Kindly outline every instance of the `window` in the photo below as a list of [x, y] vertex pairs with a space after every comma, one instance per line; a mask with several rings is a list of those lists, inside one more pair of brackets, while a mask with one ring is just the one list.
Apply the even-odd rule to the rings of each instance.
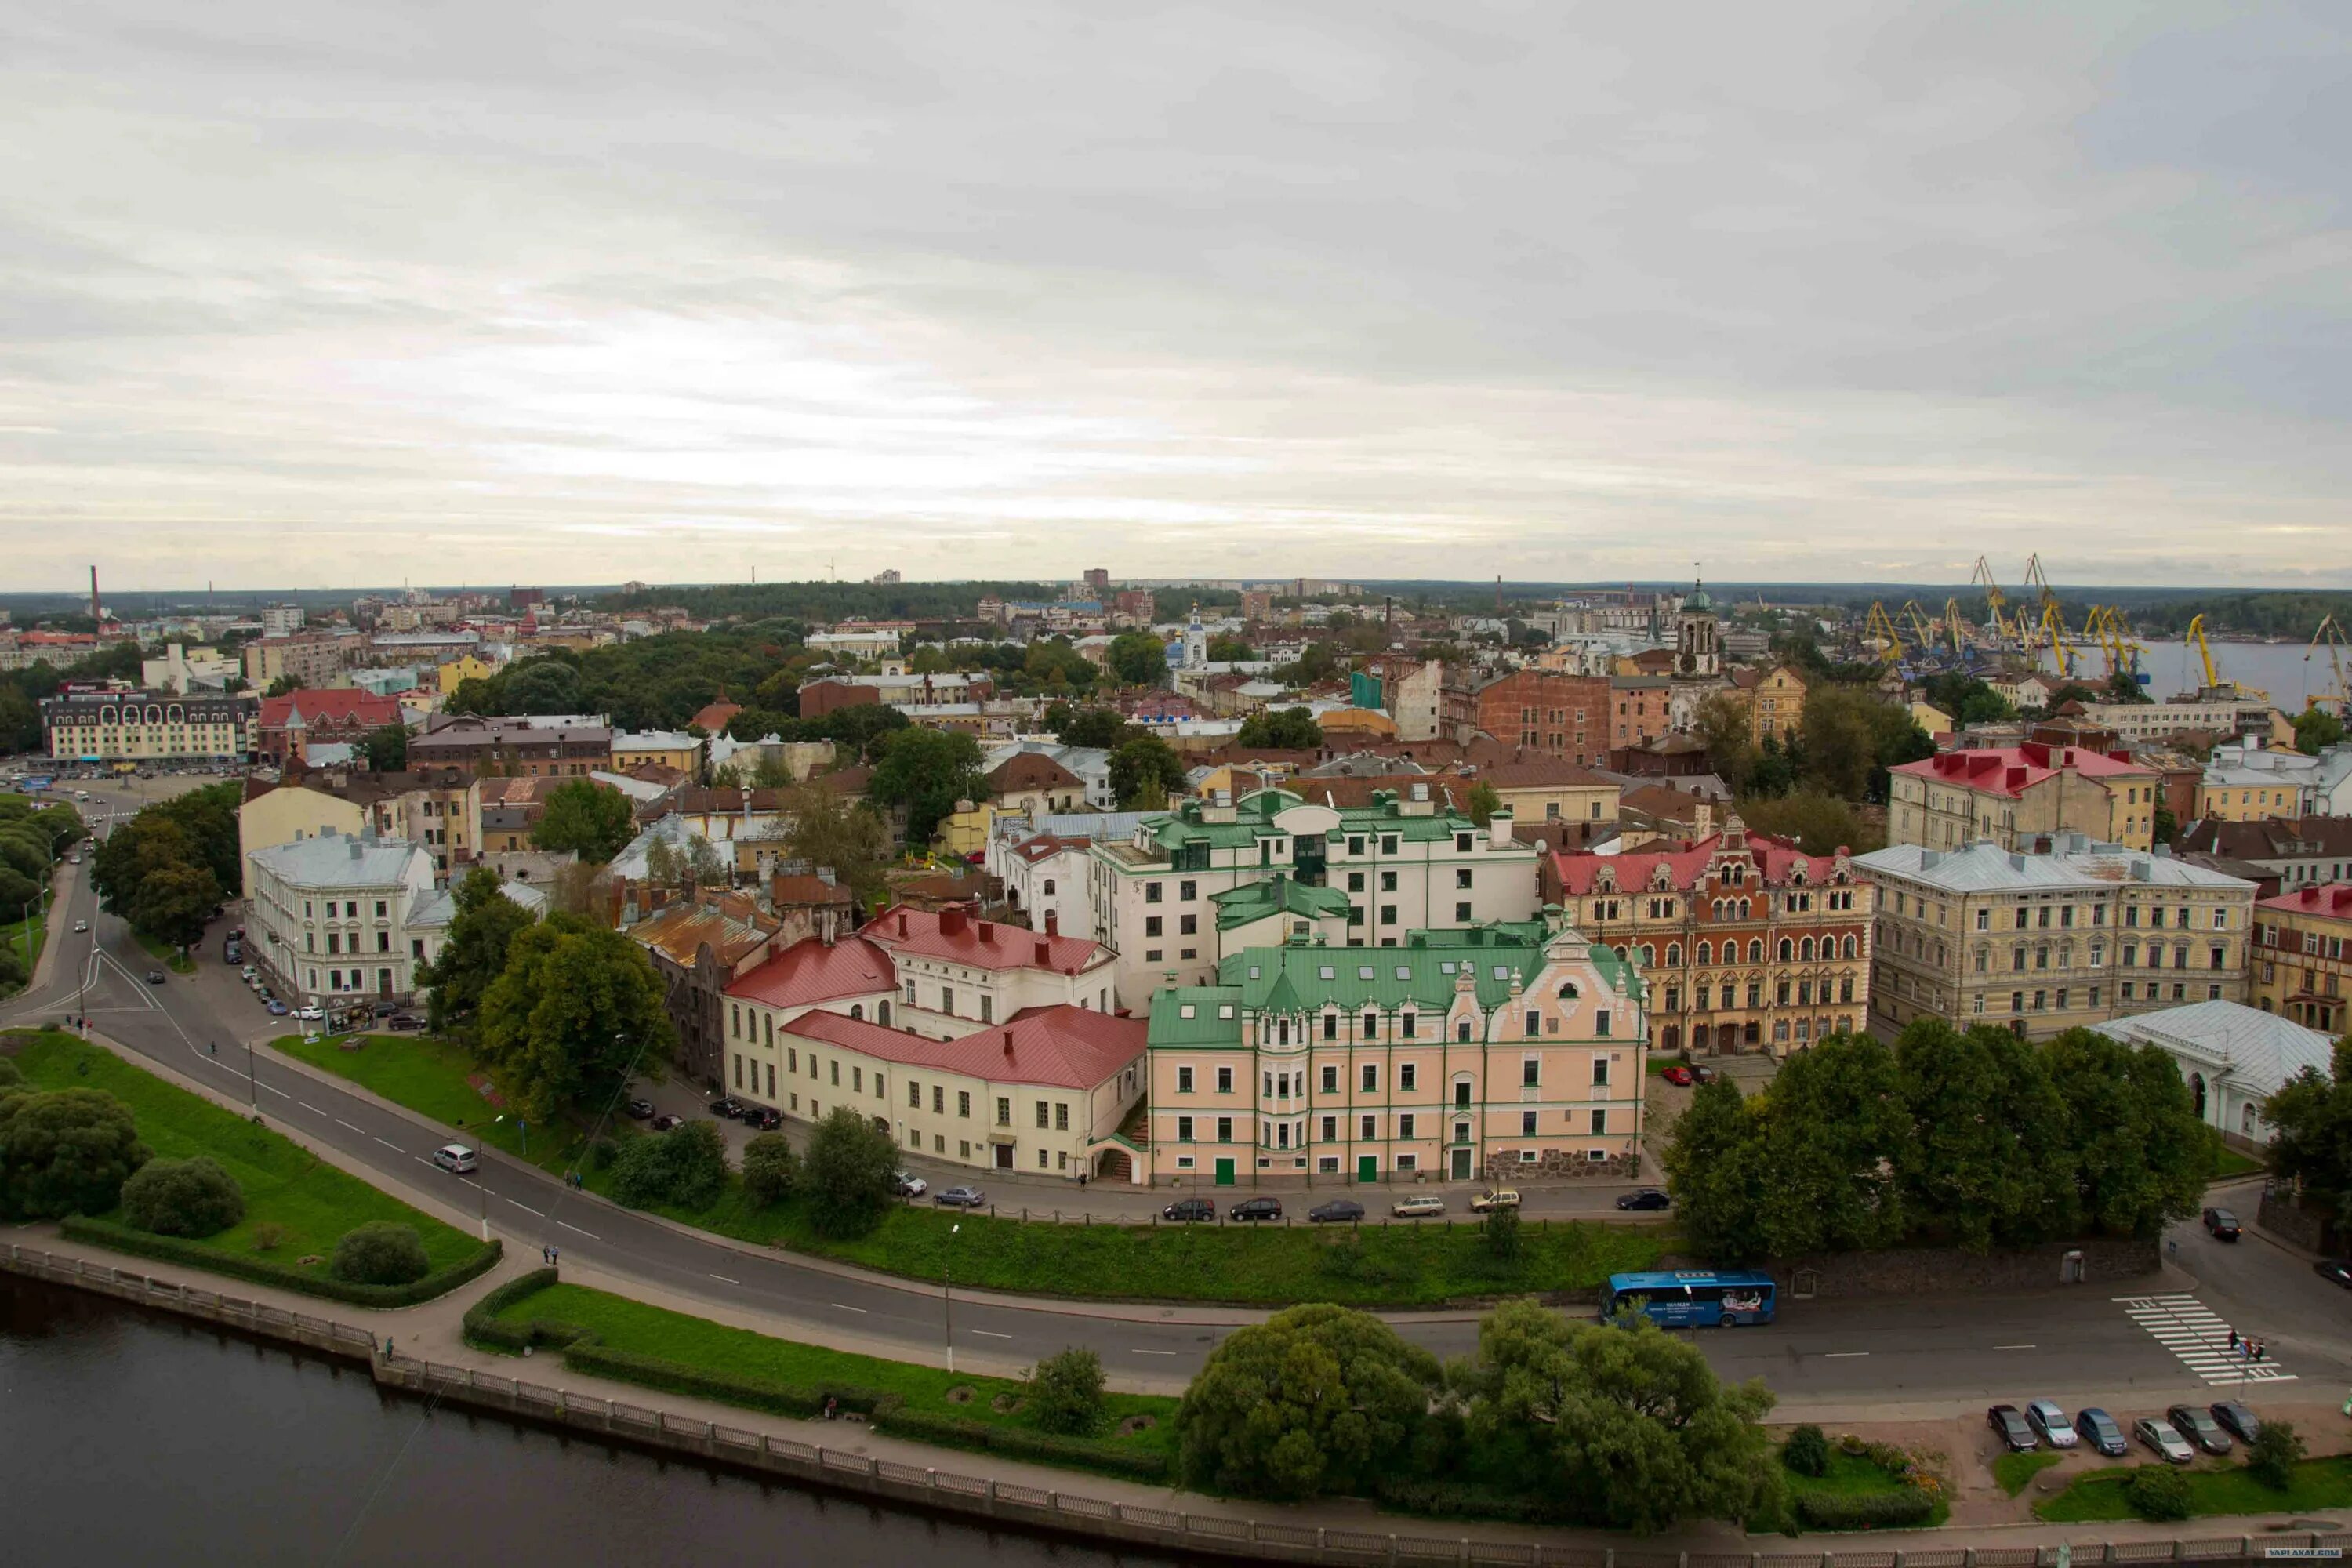
[[1157, 904], [1163, 901], [1163, 885], [1157, 881], [1150, 881], [1144, 884], [1145, 899], [1146, 903]]
[[908, 1103], [910, 1109], [920, 1109], [922, 1098], [919, 1082], [910, 1079], [908, 1085], [909, 1097]]
[[1042, 1100], [1034, 1101], [1035, 1126], [1039, 1130], [1046, 1130], [1049, 1124], [1048, 1102]]
[[995, 1102], [995, 1122], [999, 1127], [1011, 1127], [1011, 1100], [1007, 1097], [998, 1097]]
[[1378, 1076], [1378, 1067], [1374, 1064], [1363, 1064], [1360, 1068], [1360, 1090], [1368, 1094], [1377, 1092]]
[[1179, 1116], [1176, 1124], [1176, 1138], [1181, 1142], [1189, 1142], [1193, 1141], [1194, 1118], [1188, 1116]]
[[1400, 1114], [1398, 1120], [1398, 1137], [1402, 1140], [1410, 1140], [1414, 1136], [1415, 1118], [1412, 1113], [1408, 1112]]
[[1216, 1141], [1222, 1143], [1233, 1142], [1233, 1119], [1229, 1117], [1218, 1117], [1216, 1121]]
[[984, 1025], [992, 1021], [992, 996], [984, 993], [980, 996], [980, 1019]]
[[1415, 1089], [1417, 1073], [1416, 1064], [1409, 1062], [1398, 1065], [1398, 1087], [1401, 1092], [1411, 1092]]
[[1376, 1013], [1368, 1012], [1363, 1016], [1361, 1023], [1361, 1037], [1367, 1039], [1377, 1038], [1379, 1034], [1379, 1018]]
[[1193, 1092], [1194, 1086], [1193, 1078], [1194, 1069], [1189, 1066], [1181, 1066], [1177, 1068], [1177, 1092], [1188, 1094]]
[[1216, 1092], [1228, 1095], [1234, 1091], [1234, 1069], [1230, 1067], [1219, 1067], [1216, 1070]]
[[944, 1110], [944, 1092], [941, 1087], [935, 1085], [932, 1092], [931, 1111], [936, 1114], [942, 1114]]
[[958, 1100], [958, 1114], [960, 1118], [970, 1118], [971, 1114], [971, 1097], [969, 1091], [959, 1091]]
[[[830, 1081], [833, 1086], [838, 1087], [840, 1083], [839, 1061], [836, 1059], [828, 1064], [830, 1068]], [[815, 1062], [813, 1057], [813, 1068]]]
[[1535, 1057], [1523, 1058], [1522, 1069], [1522, 1087], [1538, 1087], [1539, 1083], [1539, 1058]]
[[1468, 1043], [1473, 1040], [1473, 1026], [1468, 1019], [1458, 1021], [1456, 1028], [1456, 1037], [1458, 1042]]
[[1384, 892], [1391, 892], [1398, 889], [1398, 873], [1392, 870], [1381, 872], [1380, 889]]
[[1521, 1135], [1527, 1137], [1534, 1137], [1537, 1133], [1537, 1112], [1530, 1110], [1522, 1112]]
[[[1333, 1065], [1325, 1065], [1321, 1069], [1321, 1092], [1328, 1094], [1338, 1094], [1339, 1068]], [[1332, 1136], [1327, 1132], [1327, 1137]]]
[[1188, 936], [1198, 934], [1198, 915], [1187, 913], [1180, 916], [1180, 934]]
[[952, 987], [943, 985], [941, 989], [941, 998], [940, 1010], [951, 1016], [954, 1014], [954, 994]]
[[1145, 937], [1150, 938], [1160, 938], [1163, 933], [1163, 919], [1158, 916], [1151, 916], [1145, 919]]
[[1601, 1109], [1595, 1109], [1590, 1111], [1589, 1131], [1591, 1136], [1604, 1136], [1607, 1131], [1607, 1110]]
[[[1609, 1009], [1598, 1009], [1595, 1014], [1595, 1035], [1599, 1037], [1608, 1037], [1611, 1033], [1611, 1016]], [[1752, 995], [1749, 1003], [1751, 1006], [1755, 1005], [1755, 999]]]

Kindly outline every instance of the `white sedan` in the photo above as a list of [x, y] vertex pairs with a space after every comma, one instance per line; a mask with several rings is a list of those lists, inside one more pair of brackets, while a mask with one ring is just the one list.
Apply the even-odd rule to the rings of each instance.
[[310, 1005], [298, 1009], [294, 1015], [298, 1019], [305, 1021], [324, 1021], [324, 1013], [321, 1007], [315, 1005]]
[[90, 928], [86, 921], [77, 921], [72, 927], [73, 931], [77, 933], [87, 933]]
[[896, 1173], [897, 1190], [904, 1196], [914, 1197], [923, 1195], [928, 1190], [928, 1183], [922, 1178], [904, 1171]]

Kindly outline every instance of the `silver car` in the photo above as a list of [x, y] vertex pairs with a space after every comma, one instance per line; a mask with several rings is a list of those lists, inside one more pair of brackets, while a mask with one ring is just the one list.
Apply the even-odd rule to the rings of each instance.
[[2136, 1440], [2158, 1454], [2167, 1463], [2185, 1465], [2194, 1462], [2195, 1450], [2168, 1422], [2154, 1417], [2142, 1417], [2134, 1422], [2133, 1430]]
[[2055, 1448], [2069, 1448], [2077, 1445], [2078, 1436], [2070, 1419], [2057, 1404], [2045, 1398], [2031, 1401], [2024, 1408], [2026, 1421], [2049, 1447]]

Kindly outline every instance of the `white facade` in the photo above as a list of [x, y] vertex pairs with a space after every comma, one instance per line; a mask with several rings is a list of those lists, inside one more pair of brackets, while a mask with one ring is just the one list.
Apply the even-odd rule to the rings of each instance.
[[[888, 910], [858, 933], [890, 953], [900, 992], [895, 1016], [898, 1026], [934, 1038], [951, 1038], [1007, 1021], [1026, 1009], [1064, 1004], [1100, 1012], [1112, 1012], [1118, 1005], [1112, 953], [1097, 944], [1047, 937], [1013, 926], [972, 919], [953, 908], [938, 914]], [[927, 921], [951, 936], [969, 931], [975, 940], [953, 955], [928, 950], [922, 937]], [[1052, 965], [1043, 948], [1053, 942], [1088, 948], [1072, 974]]]
[[2099, 1031], [2128, 1043], [2155, 1045], [2175, 1060], [2202, 1121], [2222, 1132], [2257, 1143], [2269, 1143], [2275, 1133], [2262, 1113], [2266, 1100], [2308, 1067], [2326, 1076], [2331, 1071], [2333, 1038], [2271, 1013], [2229, 1002], [2207, 1002], [2167, 1009], [2098, 1026]]
[[252, 960], [273, 974], [281, 996], [310, 1005], [378, 1000], [405, 1002], [415, 994], [417, 967], [427, 959], [424, 936], [411, 930], [411, 915], [434, 898], [434, 858], [420, 844], [331, 833], [257, 849], [247, 857], [247, 889], [251, 909], [246, 949]]
[[998, 871], [1009, 900], [1025, 918], [1029, 930], [1098, 940], [1093, 931], [1087, 889], [1091, 858], [1089, 843], [1082, 839], [1071, 843], [1051, 836], [1035, 836], [1007, 847], [1001, 856], [991, 855], [1003, 868]]

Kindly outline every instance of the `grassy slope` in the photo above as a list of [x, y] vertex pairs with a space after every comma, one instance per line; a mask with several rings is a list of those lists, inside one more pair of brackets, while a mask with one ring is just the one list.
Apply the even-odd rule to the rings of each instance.
[[[510, 1304], [498, 1315], [505, 1321], [559, 1321], [592, 1330], [612, 1347], [701, 1369], [717, 1375], [745, 1374], [803, 1388], [830, 1383], [899, 1394], [911, 1410], [932, 1411], [996, 1426], [1027, 1426], [1024, 1414], [996, 1412], [992, 1403], [998, 1394], [1020, 1393], [1020, 1384], [1009, 1380], [951, 1374], [943, 1370], [814, 1347], [710, 1321], [583, 1287], [560, 1283]], [[1109, 1393], [1104, 1400], [1110, 1425], [1137, 1415], [1156, 1417], [1157, 1426], [1125, 1437], [1104, 1436], [1116, 1446], [1152, 1451], [1172, 1448], [1174, 1398]], [[952, 1404], [945, 1395], [958, 1386], [975, 1391], [969, 1403]]]
[[[1848, 1495], [1901, 1491], [1903, 1484], [1873, 1461], [1859, 1456], [1848, 1455], [1832, 1447], [1828, 1472], [1820, 1478], [1809, 1477], [1783, 1468], [1781, 1472], [1791, 1500], [1803, 1494], [1825, 1492]], [[1948, 1518], [1948, 1502], [1939, 1499], [1928, 1523], [1941, 1526]]]
[[2263, 1162], [2227, 1145], [2218, 1148], [2214, 1167], [2209, 1180], [2223, 1180], [2261, 1171], [2264, 1168]]
[[[1478, 1226], [1466, 1222], [1364, 1226], [1360, 1254], [1327, 1255], [1345, 1234], [1306, 1226], [1223, 1227], [1029, 1224], [913, 1205], [896, 1208], [875, 1234], [845, 1243], [817, 1236], [805, 1205], [795, 1199], [765, 1210], [752, 1208], [731, 1182], [726, 1195], [708, 1211], [659, 1210], [669, 1217], [745, 1242], [829, 1256], [887, 1272], [975, 1287], [1073, 1296], [1285, 1304], [1311, 1300], [1361, 1305], [1425, 1305], [1467, 1296], [1549, 1291], [1587, 1295], [1611, 1273], [1653, 1267], [1673, 1238], [1663, 1229], [1529, 1221], [1522, 1225], [1523, 1258], [1514, 1268], [1496, 1268], [1485, 1257]], [[461, 1047], [413, 1036], [371, 1036], [360, 1050], [342, 1050], [335, 1042], [281, 1039], [276, 1047], [413, 1110], [478, 1142], [518, 1152], [520, 1141], [465, 1080], [472, 1063]], [[554, 1172], [572, 1168], [577, 1150], [533, 1132], [533, 1162]], [[592, 1172], [587, 1185], [604, 1191], [609, 1175]], [[1085, 1199], [1073, 1192], [1064, 1212], [1077, 1212]]]
[[[28, 981], [45, 944], [47, 931], [45, 915], [35, 914], [30, 923], [30, 937], [28, 944], [25, 924], [20, 921], [8, 922], [0, 928], [0, 944], [22, 956]], [[11, 994], [20, 986], [0, 986], [0, 994]]]
[[183, 957], [173, 944], [134, 931], [131, 933], [138, 944], [145, 952], [173, 972], [184, 974], [194, 973], [196, 966], [193, 957]]
[[1994, 1479], [2007, 1496], [2016, 1497], [2040, 1471], [2061, 1462], [2062, 1456], [2053, 1452], [2038, 1450], [2025, 1453], [2005, 1452], [1995, 1459], [1992, 1468]]
[[247, 1202], [247, 1217], [240, 1225], [201, 1244], [225, 1251], [253, 1253], [255, 1227], [269, 1222], [284, 1227], [285, 1241], [268, 1256], [290, 1267], [302, 1256], [329, 1254], [342, 1233], [368, 1220], [392, 1220], [415, 1226], [436, 1268], [469, 1258], [481, 1247], [478, 1238], [431, 1217], [309, 1153], [289, 1140], [69, 1036], [51, 1032], [13, 1038], [23, 1045], [15, 1058], [28, 1081], [42, 1089], [94, 1088], [111, 1093], [131, 1107], [141, 1137], [158, 1157], [213, 1156], [239, 1182]]
[[[2261, 1485], [2239, 1465], [2191, 1468], [2188, 1473], [2193, 1516], [2308, 1511], [2352, 1506], [2352, 1455], [2307, 1460], [2296, 1468], [2293, 1485], [2284, 1493]], [[2035, 1506], [2034, 1514], [2044, 1521], [2070, 1523], [2126, 1520], [2135, 1517], [2123, 1494], [2131, 1470], [2121, 1468], [2087, 1473], [2063, 1492]]]

